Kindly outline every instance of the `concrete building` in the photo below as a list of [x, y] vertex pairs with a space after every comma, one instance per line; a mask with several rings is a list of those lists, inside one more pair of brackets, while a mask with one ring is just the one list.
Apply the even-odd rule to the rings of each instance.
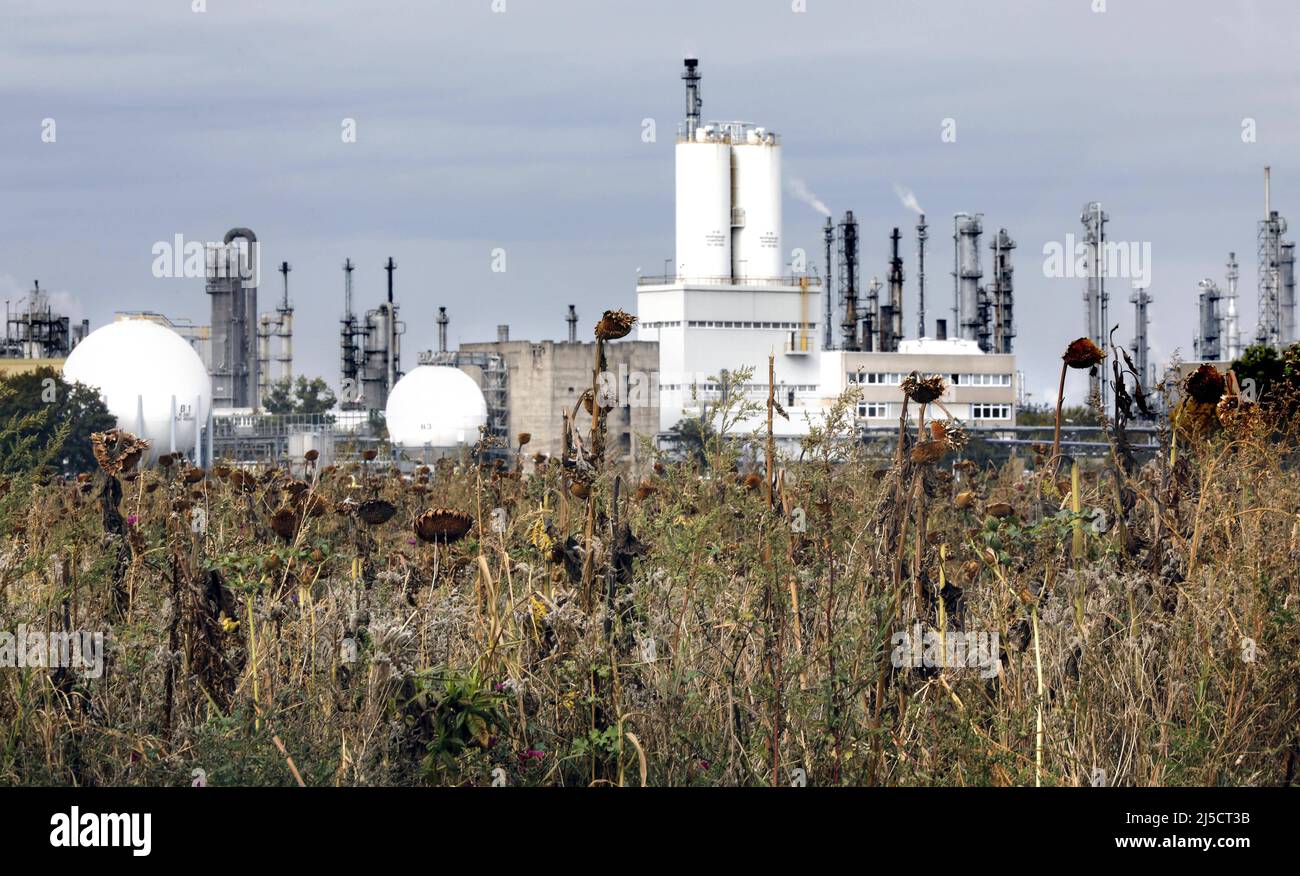
[[[595, 352], [594, 342], [573, 342], [510, 340], [506, 337], [495, 342], [464, 343], [458, 348], [459, 366], [477, 381], [492, 405], [493, 388], [480, 367], [469, 363], [475, 356], [499, 356], [506, 366], [505, 392], [506, 434], [512, 445], [522, 431], [532, 435], [526, 454], [541, 453], [556, 457], [562, 452], [564, 413], [573, 411], [585, 390], [591, 386]], [[607, 416], [606, 458], [612, 462], [621, 462], [636, 470], [648, 465], [637, 437], [654, 437], [660, 428], [659, 394], [656, 382], [661, 357], [658, 343], [624, 340], [605, 344], [607, 375], [602, 387], [612, 403]], [[590, 417], [580, 408], [577, 423], [585, 438], [590, 427]]]
[[754, 397], [766, 399], [768, 386], [767, 353], [774, 353], [778, 398], [790, 410], [807, 405], [820, 406], [823, 395], [820, 389], [820, 335], [815, 318], [821, 308], [820, 285], [805, 278], [777, 278], [706, 283], [697, 280], [649, 278], [638, 286], [637, 340], [656, 344], [659, 351], [660, 386], [659, 431], [667, 431], [684, 417], [698, 414], [701, 402], [708, 402], [715, 388], [711, 382], [723, 372], [749, 366], [754, 372], [745, 389]]
[[[981, 353], [977, 341], [960, 339], [940, 340], [903, 340], [897, 353], [833, 351], [822, 354], [822, 386], [832, 399], [852, 385], [861, 391], [856, 414], [866, 427], [897, 425], [903, 400], [901, 381], [914, 369], [923, 377], [940, 374], [949, 387], [939, 400], [951, 415], [977, 429], [1010, 427], [1015, 425], [1017, 386], [1014, 355]], [[926, 416], [931, 419], [942, 414], [934, 405]], [[912, 418], [918, 414], [918, 406], [910, 405]]]

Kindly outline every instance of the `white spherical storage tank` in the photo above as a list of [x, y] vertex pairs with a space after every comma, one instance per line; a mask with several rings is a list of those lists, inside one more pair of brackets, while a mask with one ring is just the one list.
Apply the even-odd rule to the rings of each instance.
[[682, 279], [708, 279], [731, 277], [731, 153], [729, 145], [702, 132], [696, 141], [681, 141], [676, 144], [676, 265], [670, 274]]
[[401, 378], [390, 393], [386, 408], [386, 421], [390, 442], [410, 452], [424, 448], [444, 449], [477, 442], [480, 428], [487, 422], [487, 407], [483, 394], [473, 379], [460, 369], [446, 366], [421, 365]]
[[770, 279], [782, 276], [784, 262], [781, 247], [782, 215], [781, 162], [780, 146], [774, 134], [760, 130], [751, 129], [746, 132], [745, 142], [732, 145], [735, 167], [735, 206], [739, 216], [743, 215], [743, 224], [733, 229], [731, 257], [734, 277], [738, 279]]
[[63, 367], [64, 379], [95, 388], [121, 428], [151, 441], [150, 461], [175, 450], [193, 457], [198, 427], [208, 419], [212, 401], [211, 382], [201, 357], [182, 336], [160, 324], [146, 319], [127, 319], [108, 324], [92, 332], [73, 349]]

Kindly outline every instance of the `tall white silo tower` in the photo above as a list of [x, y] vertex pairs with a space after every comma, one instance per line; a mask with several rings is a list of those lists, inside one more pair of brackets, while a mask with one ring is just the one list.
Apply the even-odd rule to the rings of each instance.
[[669, 275], [681, 279], [725, 280], [731, 276], [732, 261], [731, 206], [731, 150], [723, 135], [711, 126], [696, 128], [692, 139], [680, 138], [676, 145], [676, 265]]
[[731, 255], [732, 275], [735, 280], [759, 279], [770, 280], [781, 276], [783, 264], [781, 245], [782, 214], [781, 153], [777, 135], [760, 127], [737, 126], [732, 133], [732, 209], [731, 214], [732, 236]]
[[[798, 409], [804, 402], [817, 402], [820, 377], [819, 349], [822, 278], [805, 272], [800, 277], [785, 276], [782, 229], [781, 147], [777, 136], [766, 129], [738, 121], [701, 122], [698, 61], [687, 58], [682, 78], [686, 85], [686, 117], [676, 142], [676, 266], [664, 277], [637, 278], [637, 340], [659, 343], [659, 401], [661, 428], [668, 430], [684, 416], [701, 412], [717, 389], [717, 375], [751, 367], [756, 380], [745, 389], [758, 401], [765, 401], [769, 356], [775, 356], [776, 393], [784, 407], [790, 409], [790, 430], [797, 431], [804, 422]], [[787, 428], [784, 419], [773, 428]]]

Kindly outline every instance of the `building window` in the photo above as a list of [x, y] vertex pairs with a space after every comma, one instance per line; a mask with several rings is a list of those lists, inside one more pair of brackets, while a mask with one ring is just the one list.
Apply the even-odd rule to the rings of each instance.
[[848, 372], [848, 383], [853, 384], [882, 385], [901, 385], [902, 373], [858, 372]]
[[1008, 404], [996, 404], [982, 403], [971, 405], [971, 417], [975, 420], [1003, 420], [1010, 419], [1012, 407]]
[[967, 373], [965, 374], [951, 374], [952, 381], [955, 385], [964, 386], [1012, 386], [1012, 375], [1008, 373]]
[[858, 415], [860, 418], [873, 419], [884, 419], [889, 417], [889, 407], [888, 403], [874, 402], [859, 402], [858, 407]]
[[[688, 320], [686, 326], [692, 328], [729, 328], [742, 329], [803, 330], [814, 331], [817, 326], [816, 322], [802, 323], [798, 322], [736, 321], [702, 320]], [[644, 323], [639, 326], [646, 328], [651, 328], [671, 325], [680, 326], [680, 322], [668, 323]]]

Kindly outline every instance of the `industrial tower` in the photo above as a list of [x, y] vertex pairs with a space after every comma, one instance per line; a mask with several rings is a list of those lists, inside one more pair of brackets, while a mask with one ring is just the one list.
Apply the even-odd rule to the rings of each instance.
[[236, 227], [227, 232], [221, 245], [208, 246], [205, 253], [206, 293], [211, 296], [211, 368], [214, 410], [244, 409], [255, 410], [261, 406], [257, 337], [258, 324], [257, 295], [259, 268], [257, 236], [248, 228]]
[[1281, 238], [1287, 231], [1287, 221], [1271, 206], [1271, 168], [1265, 166], [1265, 216], [1258, 224], [1258, 326], [1255, 340], [1279, 349], [1295, 341], [1294, 243]]
[[1199, 305], [1198, 333], [1195, 344], [1195, 351], [1198, 358], [1203, 361], [1218, 361], [1222, 359], [1223, 348], [1221, 335], [1223, 319], [1220, 304], [1222, 295], [1218, 286], [1210, 277], [1199, 281], [1198, 305]]
[[1129, 299], [1135, 306], [1135, 335], [1132, 342], [1134, 363], [1140, 384], [1149, 389], [1154, 382], [1154, 373], [1150, 361], [1149, 336], [1149, 314], [1148, 309], [1153, 300], [1145, 288], [1135, 284], [1134, 290]]
[[[1107, 349], [1109, 342], [1107, 335], [1109, 297], [1105, 287], [1106, 225], [1110, 219], [1099, 202], [1090, 202], [1084, 206], [1080, 219], [1084, 229], [1084, 240], [1088, 273], [1087, 282], [1084, 294], [1087, 337], [1101, 349]], [[1098, 395], [1104, 410], [1107, 401], [1107, 381], [1105, 368], [1097, 368], [1090, 381], [1090, 391]]]
[[1225, 277], [1227, 288], [1226, 292], [1221, 335], [1223, 350], [1226, 360], [1233, 361], [1238, 360], [1243, 353], [1238, 318], [1238, 291], [1239, 267], [1235, 252], [1230, 252], [1226, 265]]

